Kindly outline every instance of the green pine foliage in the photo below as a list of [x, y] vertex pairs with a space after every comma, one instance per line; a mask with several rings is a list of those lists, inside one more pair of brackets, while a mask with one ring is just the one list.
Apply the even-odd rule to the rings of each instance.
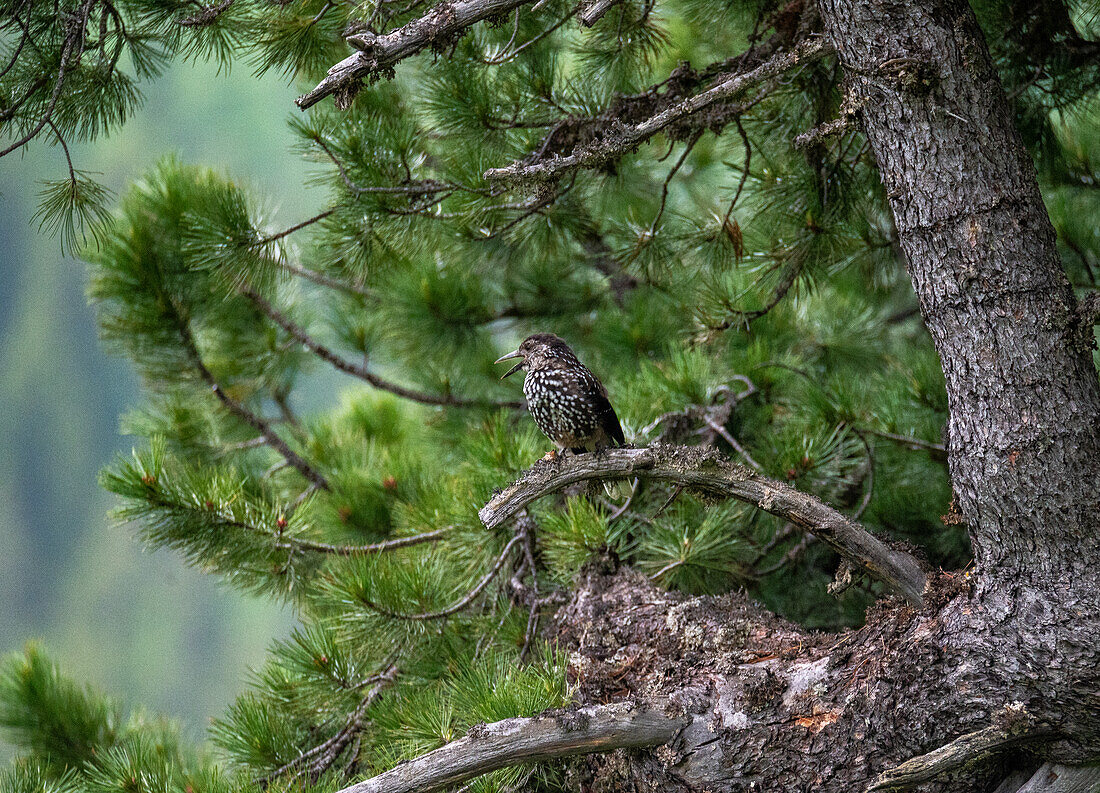
[[198, 751], [180, 736], [179, 725], [163, 718], [138, 711], [126, 714], [118, 704], [87, 686], [80, 686], [65, 677], [39, 647], [29, 643], [22, 653], [14, 653], [0, 661], [0, 724], [6, 739], [26, 755], [11, 764], [0, 776], [0, 790], [13, 793], [86, 791], [90, 793], [121, 793], [143, 791], [228, 793], [241, 789], [222, 774], [209, 755]]
[[[34, 648], [5, 665], [0, 691], [0, 723], [26, 756], [6, 772], [4, 789], [335, 789], [462, 736], [473, 725], [568, 704], [572, 693], [547, 619], [588, 565], [631, 565], [665, 588], [693, 595], [742, 589], [785, 617], [828, 630], [858, 624], [881, 586], [864, 579], [838, 599], [825, 594], [838, 558], [769, 514], [686, 490], [639, 481], [612, 499], [598, 488], [543, 500], [495, 532], [484, 529], [476, 510], [551, 447], [520, 409], [518, 379], [501, 382], [495, 359], [532, 331], [560, 333], [604, 381], [631, 443], [713, 444], [732, 459], [822, 498], [885, 538], [919, 547], [933, 565], [961, 569], [969, 559], [965, 530], [954, 523], [943, 445], [947, 406], [940, 365], [919, 317], [871, 156], [859, 132], [849, 131], [797, 152], [793, 137], [836, 115], [841, 99], [831, 58], [793, 73], [717, 129], [670, 132], [602, 166], [529, 188], [485, 182], [482, 173], [536, 151], [563, 118], [588, 119], [666, 79], [682, 60], [699, 70], [767, 37], [778, 7], [769, 2], [623, 0], [590, 30], [575, 24], [572, 4], [551, 0], [478, 26], [361, 90], [344, 113], [325, 103], [290, 122], [327, 198], [326, 210], [288, 230], [270, 227], [262, 197], [232, 177], [168, 157], [127, 192], [84, 252], [102, 338], [140, 372], [148, 396], [122, 422], [137, 448], [103, 472], [103, 485], [119, 497], [118, 518], [152, 548], [166, 547], [233, 586], [289, 601], [301, 619], [211, 731], [224, 771], [187, 752], [163, 723], [123, 718], [116, 706], [65, 681]], [[168, 57], [213, 58], [314, 82], [348, 52], [340, 36], [349, 24], [387, 31], [425, 12], [425, 4], [236, 0], [206, 6], [175, 0], [84, 0], [53, 15], [46, 4], [16, 6], [3, 19], [8, 59], [27, 23], [41, 44], [1, 77], [5, 107], [8, 135], [30, 130], [52, 87], [37, 76], [58, 72], [74, 17], [90, 31], [85, 54], [60, 89], [57, 136], [95, 137], [134, 110], [134, 82], [154, 76]], [[1037, 164], [1070, 277], [1081, 290], [1096, 289], [1100, 263], [1096, 69], [1061, 50], [1027, 50], [1039, 18], [1014, 26], [1011, 3], [977, 4]], [[96, 220], [103, 197], [84, 182], [80, 202], [55, 187], [42, 221], [49, 227], [70, 208], [82, 222]], [[472, 790], [554, 789], [553, 770], [521, 768], [478, 780]], [[1082, 3], [1078, 31], [1096, 22]]]

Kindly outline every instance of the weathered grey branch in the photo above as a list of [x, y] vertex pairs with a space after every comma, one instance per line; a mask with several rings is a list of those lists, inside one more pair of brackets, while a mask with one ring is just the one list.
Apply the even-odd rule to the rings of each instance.
[[1026, 739], [1040, 737], [1043, 733], [1034, 731], [1034, 726], [1021, 706], [1010, 706], [1002, 712], [1010, 717], [983, 729], [965, 734], [945, 745], [923, 755], [918, 756], [880, 774], [870, 786], [867, 792], [907, 789], [931, 780], [1015, 745]]
[[815, 37], [804, 40], [791, 49], [782, 51], [752, 70], [734, 74], [713, 87], [674, 105], [636, 125], [630, 126], [616, 125], [610, 128], [606, 138], [580, 147], [571, 154], [538, 162], [517, 162], [505, 167], [491, 169], [485, 172], [484, 179], [511, 182], [530, 180], [545, 181], [554, 179], [566, 172], [580, 168], [596, 166], [615, 158], [636, 147], [675, 122], [721, 101], [735, 97], [792, 69], [824, 57], [834, 50], [823, 38]]
[[1056, 764], [1046, 763], [1039, 768], [1023, 786], [1016, 789], [1014, 793], [1097, 793], [1100, 789], [1100, 766], [1088, 766], [1070, 767]]
[[572, 483], [594, 479], [648, 478], [696, 488], [749, 503], [786, 520], [824, 541], [846, 559], [895, 590], [916, 605], [922, 602], [926, 578], [917, 561], [907, 553], [890, 548], [860, 525], [815, 497], [797, 490], [786, 484], [757, 474], [726, 459], [715, 450], [702, 447], [658, 445], [646, 448], [611, 449], [597, 454], [586, 454], [539, 461], [517, 481], [494, 496], [478, 513], [486, 527], [494, 528], [538, 498], [560, 490]]
[[431, 793], [501, 768], [524, 763], [624, 748], [637, 748], [661, 745], [671, 740], [689, 723], [687, 717], [671, 717], [654, 707], [632, 703], [618, 703], [551, 712], [529, 718], [513, 718], [474, 728], [464, 737], [379, 775], [344, 789], [339, 793]]
[[603, 17], [618, 0], [594, 0], [581, 11], [578, 18], [585, 27], [592, 27], [597, 21]]
[[400, 61], [436, 43], [449, 41], [475, 23], [495, 15], [505, 13], [534, 1], [532, 0], [459, 0], [455, 3], [445, 0], [436, 5], [422, 17], [384, 35], [362, 32], [348, 36], [346, 40], [360, 51], [333, 66], [326, 77], [313, 90], [297, 98], [296, 103], [303, 111], [332, 94], [370, 75], [384, 72]]

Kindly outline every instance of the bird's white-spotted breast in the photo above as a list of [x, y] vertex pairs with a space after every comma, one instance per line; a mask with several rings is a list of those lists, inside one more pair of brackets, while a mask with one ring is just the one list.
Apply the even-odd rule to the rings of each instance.
[[584, 384], [568, 372], [555, 369], [529, 371], [524, 378], [523, 389], [532, 416], [539, 428], [552, 440], [559, 441], [566, 434], [575, 436], [590, 433], [595, 426], [595, 417], [588, 408]]

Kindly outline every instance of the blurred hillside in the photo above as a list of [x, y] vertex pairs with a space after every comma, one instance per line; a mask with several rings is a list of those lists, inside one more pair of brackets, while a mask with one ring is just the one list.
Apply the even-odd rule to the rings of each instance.
[[[134, 704], [141, 703], [183, 719], [195, 736], [241, 690], [249, 665], [258, 664], [271, 637], [285, 634], [293, 617], [267, 602], [245, 599], [169, 555], [144, 553], [127, 529], [112, 528], [107, 516], [112, 501], [96, 484], [97, 471], [119, 451], [129, 452], [130, 442], [118, 434], [118, 416], [137, 401], [136, 380], [125, 362], [107, 357], [97, 342], [93, 315], [84, 298], [85, 275], [81, 264], [60, 254], [60, 241], [40, 235], [33, 220], [39, 180], [64, 178], [65, 164], [61, 150], [37, 144], [22, 158], [7, 157], [0, 169], [0, 452], [0, 652], [16, 650], [28, 639], [39, 638], [74, 677], [94, 683]], [[293, 112], [294, 90], [272, 75], [259, 80], [242, 68], [221, 76], [211, 64], [178, 64], [160, 80], [143, 85], [147, 104], [120, 132], [93, 145], [73, 147], [75, 167], [96, 172], [117, 193], [167, 153], [222, 169], [280, 202], [271, 208], [274, 223], [294, 223], [321, 200], [302, 191], [307, 166], [291, 152], [285, 118]]]

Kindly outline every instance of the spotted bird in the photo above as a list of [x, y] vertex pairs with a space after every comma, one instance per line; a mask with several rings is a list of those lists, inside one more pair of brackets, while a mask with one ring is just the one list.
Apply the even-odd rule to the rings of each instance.
[[542, 432], [562, 450], [568, 449], [574, 453], [602, 450], [611, 446], [625, 444], [624, 434], [605, 388], [599, 380], [577, 357], [565, 341], [553, 334], [537, 333], [526, 338], [516, 350], [499, 358], [496, 363], [515, 358], [522, 359], [502, 376], [501, 380], [522, 369], [525, 373], [523, 389], [532, 417]]

